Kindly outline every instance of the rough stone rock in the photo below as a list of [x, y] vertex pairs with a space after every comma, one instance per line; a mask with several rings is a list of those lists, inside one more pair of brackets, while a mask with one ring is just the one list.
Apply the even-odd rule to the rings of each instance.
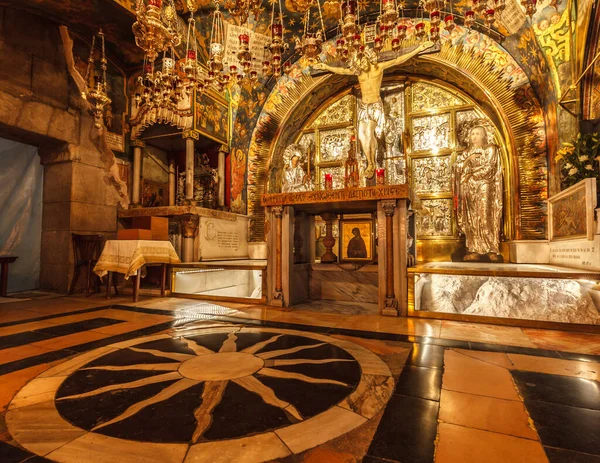
[[438, 275], [429, 274], [422, 277], [417, 283], [416, 294], [421, 288], [420, 295], [420, 306], [419, 310], [452, 313], [463, 313], [473, 302], [480, 287], [487, 281], [488, 277], [468, 276]]
[[561, 279], [508, 278], [491, 278], [480, 287], [474, 301], [463, 313], [474, 315], [574, 323], [593, 324], [600, 324], [600, 314], [591, 297], [588, 290], [576, 281]]

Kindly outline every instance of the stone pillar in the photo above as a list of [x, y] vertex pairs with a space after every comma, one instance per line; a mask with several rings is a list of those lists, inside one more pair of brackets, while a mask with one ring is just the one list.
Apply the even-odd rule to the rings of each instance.
[[199, 139], [199, 134], [197, 131], [189, 130], [182, 133], [184, 140], [185, 138], [186, 154], [186, 177], [185, 200], [187, 204], [193, 203], [194, 195], [194, 165], [195, 161], [194, 150], [194, 141]]
[[394, 286], [394, 269], [393, 220], [396, 204], [396, 200], [387, 200], [381, 202], [382, 207], [385, 214], [386, 242], [385, 251], [385, 271], [386, 275], [385, 288], [385, 305], [382, 314], [385, 315], [398, 316], [398, 302], [395, 295]]
[[176, 202], [176, 177], [175, 160], [173, 155], [169, 153], [169, 175], [168, 179], [169, 193], [169, 206], [174, 206]]
[[183, 242], [182, 247], [182, 262], [194, 262], [194, 248], [195, 238], [197, 231], [199, 223], [199, 216], [186, 216], [182, 221]]
[[275, 246], [275, 286], [272, 299], [272, 305], [279, 305], [283, 306], [283, 294], [282, 271], [282, 226], [283, 206], [272, 207], [272, 211], [275, 217], [275, 237], [276, 241]]
[[130, 142], [133, 147], [133, 163], [132, 186], [132, 192], [131, 196], [132, 200], [132, 206], [136, 207], [140, 207], [140, 188], [141, 174], [142, 154], [142, 150], [146, 145], [146, 143], [139, 139], [135, 139]]
[[229, 151], [229, 147], [226, 145], [221, 145], [218, 154], [218, 201], [217, 206], [221, 209], [225, 207], [225, 159], [226, 155]]
[[321, 258], [321, 263], [332, 263], [337, 262], [337, 257], [332, 250], [335, 245], [336, 241], [333, 235], [333, 221], [337, 219], [337, 215], [334, 213], [325, 213], [321, 215], [322, 219], [326, 222], [326, 234], [323, 240], [323, 243], [325, 247], [325, 252]]

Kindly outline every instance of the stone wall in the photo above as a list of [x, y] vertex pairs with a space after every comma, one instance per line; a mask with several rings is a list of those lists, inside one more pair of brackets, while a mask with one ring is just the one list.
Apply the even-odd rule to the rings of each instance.
[[117, 204], [128, 204], [120, 179], [114, 177], [114, 156], [93, 124], [93, 119], [82, 106], [83, 102], [79, 92], [70, 77], [58, 25], [40, 17], [9, 8], [0, 8], [0, 136], [38, 146], [44, 170], [42, 239], [40, 285], [42, 289], [66, 292], [73, 273], [73, 252], [71, 242], [71, 232], [114, 234], [117, 228]]

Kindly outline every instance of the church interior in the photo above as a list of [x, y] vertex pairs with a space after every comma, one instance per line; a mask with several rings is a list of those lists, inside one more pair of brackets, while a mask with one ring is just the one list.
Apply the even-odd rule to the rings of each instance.
[[0, 0], [0, 462], [330, 463], [600, 463], [600, 4], [591, 0]]

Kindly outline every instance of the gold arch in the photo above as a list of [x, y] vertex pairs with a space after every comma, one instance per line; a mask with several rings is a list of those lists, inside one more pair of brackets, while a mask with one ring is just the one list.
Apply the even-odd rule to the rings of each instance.
[[[500, 129], [507, 148], [509, 161], [510, 190], [519, 193], [512, 195], [513, 225], [509, 239], [543, 239], [546, 235], [545, 200], [547, 196], [547, 160], [545, 148], [539, 148], [541, 141], [535, 131], [544, 124], [539, 103], [527, 84], [517, 89], [511, 88], [511, 81], [503, 76], [502, 70], [497, 69], [482, 56], [466, 50], [461, 46], [451, 46], [446, 42], [438, 54], [422, 56], [396, 69], [392, 72], [433, 77], [459, 88], [470, 88], [469, 95]], [[264, 239], [264, 210], [260, 204], [260, 196], [266, 192], [268, 163], [291, 137], [291, 133], [300, 129], [320, 104], [349, 86], [348, 79], [335, 75], [314, 78], [306, 74], [283, 96], [265, 122], [253, 132], [249, 155], [250, 175], [248, 191], [249, 211], [253, 225], [251, 239], [257, 241]]]

